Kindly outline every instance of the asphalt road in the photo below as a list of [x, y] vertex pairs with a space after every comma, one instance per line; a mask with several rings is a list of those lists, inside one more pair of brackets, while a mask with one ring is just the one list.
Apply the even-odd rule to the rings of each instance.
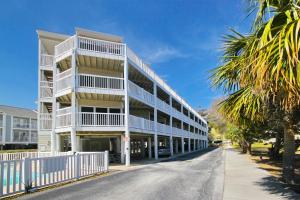
[[204, 200], [218, 200], [223, 198], [224, 168], [224, 153], [222, 149], [210, 149], [205, 151], [192, 154], [168, 161], [148, 165], [141, 168], [124, 172], [112, 174], [112, 175], [83, 182], [55, 189], [28, 195], [21, 197], [21, 199], [36, 199], [40, 200], [55, 199], [61, 199], [84, 200], [84, 199], [131, 200], [179, 200], [199, 199]]

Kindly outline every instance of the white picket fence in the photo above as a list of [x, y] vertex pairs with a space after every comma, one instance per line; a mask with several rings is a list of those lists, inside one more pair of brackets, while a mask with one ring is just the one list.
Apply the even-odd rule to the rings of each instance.
[[16, 193], [25, 192], [29, 190], [76, 179], [87, 176], [93, 175], [99, 173], [107, 172], [109, 165], [108, 158], [109, 160], [108, 151], [103, 152], [79, 153], [75, 155], [52, 156], [46, 157], [38, 157], [15, 160], [0, 161], [0, 197], [11, 195]]
[[52, 156], [57, 156], [68, 155], [71, 153], [69, 152], [17, 152], [15, 153], [1, 153], [0, 156], [0, 161], [18, 160], [24, 159], [27, 158], [47, 157]]

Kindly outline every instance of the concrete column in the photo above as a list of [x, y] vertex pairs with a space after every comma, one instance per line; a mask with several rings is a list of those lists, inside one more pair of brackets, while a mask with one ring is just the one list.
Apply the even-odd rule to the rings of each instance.
[[194, 139], [194, 149], [193, 149], [195, 152], [196, 148], [196, 139]]
[[128, 70], [127, 51], [127, 47], [125, 44], [124, 52], [125, 50], [124, 68], [124, 84], [125, 96], [124, 100], [125, 114], [125, 164], [126, 166], [130, 166], [130, 141], [129, 122], [129, 105], [128, 86]]
[[192, 139], [188, 138], [188, 152], [191, 152], [191, 140]]
[[73, 128], [71, 128], [71, 151], [74, 152], [72, 153], [77, 152], [77, 145], [76, 130]]
[[61, 136], [58, 134], [55, 135], [56, 139], [55, 138], [56, 142], [56, 146], [55, 144], [56, 147], [56, 150], [54, 151], [60, 152], [61, 150]]
[[182, 149], [181, 148], [182, 153], [183, 155], [185, 151], [184, 138], [185, 137], [181, 137], [181, 141]]
[[154, 136], [154, 147], [155, 159], [158, 159], [158, 137], [156, 133]]
[[145, 156], [145, 144], [144, 139], [141, 139], [141, 150], [142, 158], [146, 157]]
[[172, 157], [174, 153], [173, 152], [173, 137], [171, 136], [169, 137], [170, 141], [170, 149], [171, 155]]
[[125, 164], [125, 138], [123, 134], [122, 133], [120, 142], [121, 150], [120, 148], [121, 152], [121, 163], [124, 164]]
[[178, 139], [176, 137], [175, 144], [175, 153], [178, 154], [178, 147], [179, 149], [178, 144]]
[[150, 160], [152, 157], [152, 146], [151, 137], [148, 137], [148, 146], [147, 144], [148, 148], [148, 156]]

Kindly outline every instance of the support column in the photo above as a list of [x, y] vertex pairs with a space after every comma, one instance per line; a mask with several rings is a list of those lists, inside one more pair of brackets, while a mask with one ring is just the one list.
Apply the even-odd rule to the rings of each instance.
[[125, 44], [124, 50], [125, 54], [124, 65], [124, 80], [125, 98], [125, 106], [124, 104], [125, 110], [125, 164], [126, 166], [130, 166], [130, 140], [129, 123], [129, 104], [128, 87], [128, 69], [127, 52], [127, 47]]
[[123, 134], [122, 133], [120, 141], [121, 149], [121, 163], [124, 164], [125, 164], [125, 138]]
[[175, 153], [178, 154], [178, 147], [179, 149], [178, 144], [178, 139], [176, 137], [175, 144]]
[[147, 144], [148, 148], [148, 158], [151, 159], [152, 159], [152, 146], [151, 137], [148, 137], [148, 146]]
[[170, 142], [170, 151], [172, 157], [174, 153], [173, 152], [173, 137], [171, 136], [169, 137], [170, 141], [169, 144]]
[[141, 150], [142, 158], [146, 157], [145, 156], [145, 144], [144, 139], [141, 139]]
[[192, 139], [188, 138], [188, 152], [191, 152], [191, 140]]
[[182, 145], [181, 151], [183, 155], [185, 151], [184, 137], [181, 137], [181, 147]]
[[155, 159], [158, 159], [158, 137], [156, 133], [154, 136], [154, 147]]
[[61, 150], [61, 136], [59, 134], [55, 134], [56, 140], [56, 150], [54, 151], [60, 152]]
[[196, 151], [196, 139], [194, 139], [194, 144], [193, 147], [194, 145], [193, 151]]

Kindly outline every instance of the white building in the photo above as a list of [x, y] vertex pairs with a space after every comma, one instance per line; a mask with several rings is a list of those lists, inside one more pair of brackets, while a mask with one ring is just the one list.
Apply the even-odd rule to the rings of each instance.
[[32, 148], [36, 148], [37, 144], [37, 114], [35, 111], [23, 108], [13, 107], [12, 106], [0, 105], [0, 149], [9, 149]]
[[171, 154], [188, 152], [207, 147], [207, 122], [159, 77], [124, 43], [122, 37], [76, 28], [75, 34], [71, 36], [38, 30], [39, 44], [39, 99], [38, 103], [39, 117], [39, 139], [38, 144], [40, 150], [65, 151], [95, 151], [110, 150], [111, 160], [119, 160], [123, 163], [130, 164], [130, 158], [137, 159], [148, 157], [157, 159], [159, 155], [158, 149], [163, 147], [170, 150]]

